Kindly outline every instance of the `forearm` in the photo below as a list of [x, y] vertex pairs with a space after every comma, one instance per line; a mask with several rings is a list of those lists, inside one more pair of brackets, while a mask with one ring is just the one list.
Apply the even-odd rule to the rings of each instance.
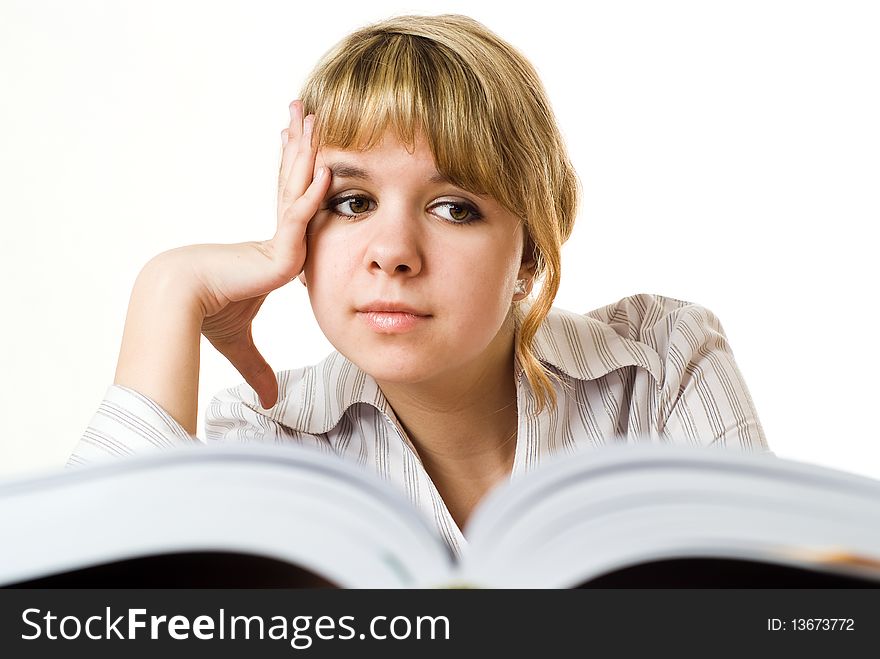
[[196, 434], [200, 356], [199, 351], [203, 311], [193, 287], [180, 270], [169, 267], [166, 261], [154, 259], [144, 267], [136, 280], [129, 303], [114, 383], [134, 390], [148, 397], [157, 403], [192, 435]]

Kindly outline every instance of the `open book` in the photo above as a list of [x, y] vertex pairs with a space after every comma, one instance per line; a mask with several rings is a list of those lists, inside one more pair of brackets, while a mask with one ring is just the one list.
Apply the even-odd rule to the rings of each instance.
[[721, 449], [624, 445], [553, 458], [531, 473], [497, 487], [481, 503], [464, 530], [468, 544], [457, 558], [404, 495], [355, 464], [303, 447], [217, 445], [177, 449], [0, 483], [0, 586], [83, 587], [527, 587], [880, 587], [880, 481], [815, 465]]

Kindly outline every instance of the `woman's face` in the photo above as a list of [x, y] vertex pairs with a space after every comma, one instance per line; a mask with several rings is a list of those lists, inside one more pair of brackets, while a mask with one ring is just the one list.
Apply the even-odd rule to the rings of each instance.
[[[318, 151], [315, 167], [328, 166], [333, 176], [320, 210], [314, 216], [307, 230], [307, 255], [301, 280], [306, 284], [314, 314], [325, 336], [340, 352], [379, 382], [416, 383], [456, 371], [464, 366], [476, 366], [504, 341], [503, 330], [512, 335], [512, 323], [505, 323], [513, 301], [516, 279], [530, 276], [522, 262], [524, 231], [516, 217], [491, 198], [482, 198], [445, 182], [431, 181], [437, 174], [430, 150], [420, 136], [411, 155], [390, 131], [371, 151], [361, 152], [323, 148]], [[369, 313], [370, 309], [382, 310], [384, 301], [410, 306], [418, 315]], [[352, 170], [361, 169], [369, 179]]]

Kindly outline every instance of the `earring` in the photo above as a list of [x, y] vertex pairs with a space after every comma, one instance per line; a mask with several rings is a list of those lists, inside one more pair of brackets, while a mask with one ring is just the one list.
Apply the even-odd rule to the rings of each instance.
[[516, 282], [515, 288], [514, 290], [515, 294], [524, 294], [526, 291], [526, 279], [518, 279]]

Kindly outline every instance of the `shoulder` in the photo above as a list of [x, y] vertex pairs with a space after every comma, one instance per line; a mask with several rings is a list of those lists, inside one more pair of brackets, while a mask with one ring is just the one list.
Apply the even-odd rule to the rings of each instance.
[[638, 366], [648, 371], [658, 383], [663, 381], [666, 362], [670, 359], [676, 362], [689, 358], [683, 351], [696, 352], [709, 336], [724, 341], [720, 324], [712, 312], [696, 303], [664, 295], [642, 293], [629, 296], [586, 313], [577, 313], [553, 306], [534, 337], [533, 350], [540, 360], [575, 378], [591, 381], [623, 367]]
[[750, 451], [769, 452], [766, 439], [749, 391], [735, 360], [722, 325], [714, 313], [701, 304], [655, 294], [637, 294], [590, 312], [589, 316], [613, 327], [619, 336], [628, 338], [656, 354], [660, 363], [659, 392], [651, 406], [652, 430], [661, 441], [682, 441], [686, 444], [732, 447]]
[[[694, 445], [738, 446], [748, 450], [768, 451], [767, 444], [754, 405], [719, 322], [713, 312], [700, 304], [664, 295], [642, 293], [629, 296], [584, 314], [580, 314], [553, 307], [535, 337], [536, 355], [574, 379], [596, 381], [596, 386], [580, 386], [571, 390], [575, 404], [566, 407], [577, 410], [574, 428], [582, 427], [591, 436], [628, 435], [662, 443], [682, 441]], [[638, 367], [611, 379], [603, 377], [626, 367]], [[583, 410], [589, 410], [587, 422], [583, 422]]]
[[720, 331], [720, 324], [715, 314], [701, 304], [664, 295], [648, 293], [639, 293], [621, 299], [617, 301], [584, 314], [609, 326], [621, 337], [639, 342], [650, 342], [664, 336], [669, 336], [683, 325], [700, 326], [708, 326]]
[[722, 325], [715, 313], [702, 304], [659, 294], [639, 293], [625, 298], [585, 314], [611, 327], [619, 336], [648, 346], [655, 351], [662, 362], [672, 362], [690, 361], [696, 354], [710, 349], [730, 352], [730, 347]]

